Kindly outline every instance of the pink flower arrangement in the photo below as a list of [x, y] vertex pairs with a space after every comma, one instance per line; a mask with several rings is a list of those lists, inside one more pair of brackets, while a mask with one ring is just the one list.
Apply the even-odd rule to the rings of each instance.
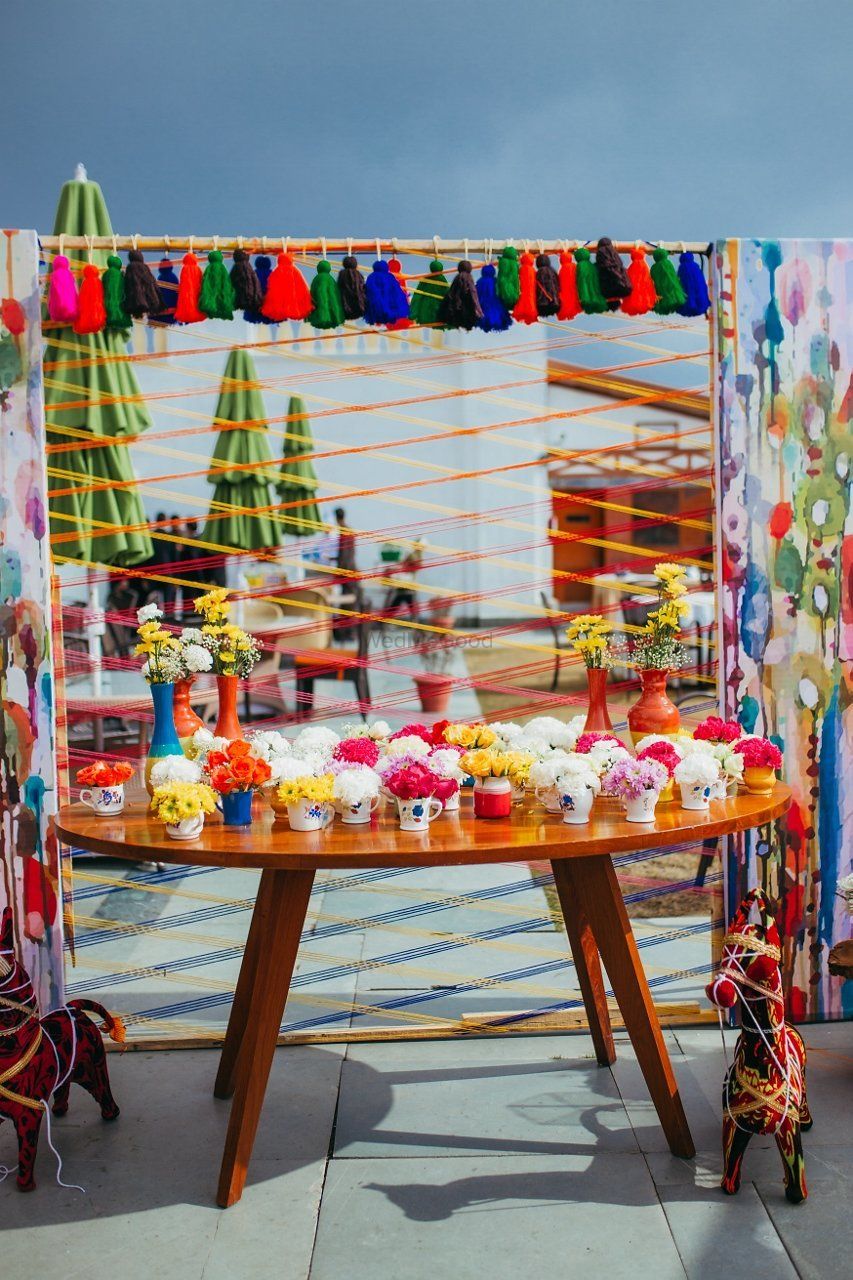
[[625, 800], [636, 799], [648, 791], [660, 792], [668, 783], [668, 774], [665, 765], [652, 758], [638, 759], [630, 758], [617, 761], [603, 778], [603, 785], [607, 793]]
[[380, 756], [376, 766], [376, 771], [385, 783], [389, 776], [403, 768], [409, 767], [415, 764], [425, 763], [421, 757], [410, 754], [403, 754], [396, 756]]
[[734, 744], [733, 749], [743, 756], [745, 768], [767, 768], [778, 770], [782, 764], [782, 753], [778, 747], [767, 738], [746, 738]]
[[412, 723], [403, 727], [391, 735], [389, 740], [392, 740], [407, 736], [416, 736], [433, 746], [435, 741], [432, 730], [422, 723]]
[[360, 764], [374, 769], [378, 761], [380, 753], [379, 748], [374, 741], [366, 737], [357, 737], [355, 738], [345, 739], [338, 743], [333, 752], [333, 759], [351, 764]]
[[641, 760], [652, 759], [663, 765], [671, 778], [682, 757], [669, 742], [659, 741], [651, 744], [638, 754], [637, 758]]
[[623, 747], [624, 745], [616, 736], [605, 732], [595, 731], [590, 731], [580, 735], [574, 748], [575, 752], [582, 754], [587, 754], [597, 745], [601, 743], [607, 743]]
[[396, 797], [404, 800], [428, 798], [438, 793], [446, 779], [441, 779], [435, 772], [419, 761], [400, 767], [397, 761], [397, 767], [384, 778], [385, 787]]
[[709, 742], [731, 744], [737, 741], [742, 735], [742, 729], [738, 722], [732, 720], [724, 721], [719, 717], [711, 715], [694, 728], [693, 735], [696, 740], [711, 741]]
[[459, 783], [453, 778], [440, 777], [437, 785], [434, 794], [444, 804], [454, 795], [459, 791]]

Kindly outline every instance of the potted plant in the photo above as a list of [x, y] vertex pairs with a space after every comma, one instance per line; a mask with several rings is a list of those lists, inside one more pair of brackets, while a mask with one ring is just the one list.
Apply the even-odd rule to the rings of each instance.
[[500, 818], [509, 816], [512, 804], [511, 762], [507, 754], [493, 748], [478, 748], [467, 751], [460, 759], [460, 768], [474, 779], [474, 817], [485, 818]]
[[620, 739], [611, 734], [594, 732], [581, 734], [575, 746], [575, 751], [580, 754], [589, 756], [594, 767], [602, 779], [602, 796], [608, 796], [612, 794], [609, 790], [607, 780], [608, 773], [617, 762], [631, 759], [630, 754]]
[[603, 782], [608, 793], [622, 800], [627, 821], [641, 823], [654, 822], [655, 810], [659, 795], [669, 779], [665, 767], [654, 759], [636, 759], [628, 756], [615, 762], [604, 777]]
[[668, 803], [674, 799], [674, 776], [676, 768], [683, 758], [683, 754], [669, 739], [659, 738], [647, 745], [642, 749], [637, 748], [637, 759], [654, 759], [664, 766], [668, 775], [668, 780], [659, 797], [659, 803]]
[[707, 810], [711, 799], [715, 794], [722, 773], [719, 761], [710, 753], [696, 751], [688, 754], [679, 762], [674, 771], [674, 778], [681, 790], [681, 807], [688, 810]]
[[631, 653], [631, 660], [639, 675], [642, 686], [640, 698], [628, 712], [627, 719], [634, 743], [649, 733], [675, 734], [681, 725], [678, 709], [667, 696], [666, 685], [669, 674], [684, 664], [684, 650], [680, 641], [681, 621], [690, 609], [683, 597], [686, 592], [683, 569], [676, 564], [660, 563], [653, 570], [658, 583], [656, 607], [649, 614], [645, 628], [634, 641]]
[[742, 755], [744, 764], [743, 775], [743, 783], [749, 793], [759, 795], [769, 794], [773, 789], [776, 779], [776, 771], [781, 768], [783, 756], [780, 748], [769, 739], [755, 736], [746, 736], [734, 744], [734, 750]]
[[356, 825], [368, 823], [379, 804], [381, 779], [374, 769], [364, 764], [350, 764], [334, 773], [333, 798], [343, 823], [349, 825]]
[[436, 636], [422, 642], [414, 647], [423, 667], [423, 672], [413, 672], [413, 679], [417, 689], [422, 711], [440, 715], [447, 710], [453, 686], [453, 678], [447, 675], [451, 665], [453, 643], [445, 637]]
[[436, 794], [442, 781], [439, 775], [420, 760], [402, 761], [385, 775], [384, 784], [397, 803], [400, 830], [425, 832], [432, 820], [442, 812], [443, 804]]
[[154, 791], [149, 777], [155, 760], [171, 755], [183, 755], [183, 748], [176, 731], [174, 716], [174, 694], [176, 682], [182, 678], [184, 670], [181, 657], [181, 641], [161, 626], [162, 612], [154, 602], [137, 610], [138, 641], [134, 651], [136, 656], [144, 657], [142, 673], [150, 688], [154, 712], [154, 721], [144, 773], [145, 784], [150, 796]]
[[283, 779], [278, 788], [278, 799], [285, 806], [291, 829], [304, 832], [324, 829], [334, 821], [335, 811], [333, 802], [334, 786], [334, 776], [331, 772], [307, 773]]
[[225, 825], [242, 826], [250, 825], [252, 820], [252, 799], [254, 791], [264, 786], [271, 780], [272, 770], [268, 762], [254, 752], [250, 744], [241, 738], [229, 743], [224, 751], [215, 750], [208, 753], [205, 768], [208, 781], [221, 798], [220, 807]]
[[613, 727], [608, 712], [606, 694], [606, 681], [613, 657], [609, 637], [613, 629], [612, 624], [599, 615], [580, 614], [573, 618], [567, 629], [567, 638], [574, 649], [581, 657], [586, 669], [588, 688], [588, 710], [584, 726], [586, 731], [612, 731]]
[[165, 823], [167, 835], [175, 840], [189, 840], [197, 838], [203, 828], [206, 815], [214, 812], [216, 805], [216, 795], [213, 789], [204, 783], [197, 782], [171, 781], [155, 789], [151, 801], [152, 811]]
[[99, 759], [77, 771], [76, 778], [78, 783], [84, 784], [84, 789], [79, 792], [79, 800], [88, 806], [99, 816], [115, 816], [123, 811], [125, 802], [124, 785], [133, 775], [134, 767], [126, 761], [111, 761]]
[[595, 796], [600, 793], [601, 785], [599, 775], [590, 756], [571, 752], [562, 763], [555, 782], [564, 823], [577, 825], [588, 824]]
[[242, 732], [237, 713], [238, 682], [249, 675], [260, 655], [260, 647], [256, 639], [239, 627], [229, 622], [230, 605], [227, 589], [215, 588], [195, 600], [194, 606], [204, 621], [200, 629], [201, 642], [211, 653], [219, 698], [218, 716], [215, 733], [232, 741], [242, 738]]

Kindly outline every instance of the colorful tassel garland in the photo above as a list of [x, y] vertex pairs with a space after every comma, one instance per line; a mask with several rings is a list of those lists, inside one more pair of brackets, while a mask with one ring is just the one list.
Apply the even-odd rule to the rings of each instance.
[[440, 307], [439, 318], [449, 328], [471, 330], [484, 318], [472, 272], [472, 263], [464, 258], [457, 265], [457, 272]]
[[148, 314], [156, 313], [160, 306], [160, 296], [152, 272], [144, 260], [143, 254], [137, 250], [130, 250], [124, 276], [124, 309], [131, 316], [140, 318]]
[[597, 272], [591, 258], [590, 251], [584, 247], [579, 247], [575, 252], [577, 290], [582, 309], [587, 314], [599, 314], [607, 311], [607, 301], [601, 291], [599, 284]]
[[74, 332], [81, 335], [97, 333], [104, 329], [107, 320], [102, 282], [98, 267], [90, 263], [84, 267], [79, 294], [77, 316], [74, 322]]
[[260, 298], [256, 307], [249, 307], [244, 310], [244, 318], [247, 322], [257, 324], [266, 324], [271, 323], [262, 312], [263, 303], [272, 269], [271, 259], [266, 255], [258, 255], [255, 260], [254, 269], [258, 282], [260, 293]]
[[229, 320], [233, 319], [235, 300], [234, 290], [220, 250], [214, 249], [208, 255], [208, 264], [204, 271], [199, 299], [199, 309], [210, 318]]
[[482, 317], [478, 326], [486, 332], [504, 331], [512, 325], [512, 317], [497, 292], [496, 267], [490, 263], [486, 263], [482, 268], [477, 285], [477, 292], [482, 312]]
[[237, 247], [233, 254], [233, 264], [230, 274], [230, 278], [235, 300], [234, 305], [236, 309], [253, 312], [259, 310], [263, 299], [263, 295], [258, 275], [247, 252]]
[[657, 298], [654, 309], [657, 314], [664, 315], [676, 313], [687, 299], [666, 249], [658, 247], [653, 250], [653, 264], [651, 268], [651, 276], [655, 287]]
[[710, 298], [704, 272], [691, 252], [680, 253], [678, 277], [685, 294], [685, 303], [678, 309], [678, 313], [684, 316], [705, 316], [710, 308]]
[[364, 317], [369, 325], [390, 325], [402, 318], [408, 316], [408, 302], [399, 282], [391, 272], [387, 261], [379, 260], [374, 262], [372, 270], [365, 283], [366, 302]]
[[357, 258], [352, 255], [346, 255], [342, 261], [342, 268], [338, 275], [338, 282], [345, 318], [349, 320], [361, 318], [365, 315], [366, 301], [366, 293], [364, 279], [358, 268]]
[[112, 253], [107, 259], [107, 265], [102, 277], [102, 282], [106, 315], [106, 325], [107, 329], [124, 331], [131, 327], [131, 319], [124, 307], [124, 278], [121, 259]]
[[326, 330], [337, 328], [343, 325], [345, 318], [338, 285], [331, 273], [331, 265], [327, 260], [323, 259], [318, 262], [316, 274], [310, 286], [310, 293], [313, 303], [313, 308], [308, 318], [308, 322], [317, 329]]
[[51, 320], [65, 324], [71, 323], [77, 318], [78, 306], [77, 287], [66, 256], [59, 253], [54, 259], [51, 272], [48, 302], [48, 313]]
[[177, 301], [178, 279], [170, 259], [166, 258], [161, 261], [157, 275], [157, 285], [162, 307], [157, 313], [150, 316], [151, 320], [161, 324], [174, 324]]
[[440, 306], [450, 287], [444, 272], [443, 264], [439, 259], [433, 259], [430, 263], [428, 276], [419, 281], [413, 294], [410, 305], [410, 318], [414, 324], [426, 326], [437, 326]]
[[509, 311], [513, 310], [520, 300], [520, 272], [518, 258], [518, 253], [514, 246], [506, 246], [502, 252], [498, 263], [497, 278], [497, 291], [500, 299]]
[[559, 289], [559, 280], [550, 258], [547, 254], [541, 253], [536, 257], [536, 304], [539, 317], [554, 316], [558, 314], [560, 304]]
[[[519, 294], [517, 302], [512, 312], [513, 319], [517, 322], [531, 324], [537, 322], [539, 318], [536, 299], [536, 275], [533, 255], [528, 252], [524, 252], [521, 257], [519, 268]], [[499, 263], [498, 288], [500, 293], [500, 265]]]
[[177, 297], [175, 316], [177, 322], [184, 324], [203, 322], [207, 318], [198, 306], [202, 282], [202, 273], [196, 254], [189, 252], [184, 255]]
[[657, 297], [644, 249], [636, 245], [630, 252], [631, 261], [627, 270], [627, 275], [631, 290], [629, 295], [622, 300], [621, 309], [624, 314], [636, 316], [646, 314], [654, 309]]
[[560, 255], [559, 288], [560, 305], [558, 313], [558, 320], [565, 321], [573, 319], [581, 313], [582, 309], [577, 289], [577, 268], [574, 256], [571, 251], [563, 250]]
[[602, 237], [598, 240], [595, 263], [600, 290], [607, 302], [608, 309], [613, 311], [618, 310], [621, 300], [629, 296], [631, 288], [621, 256], [614, 247], [610, 237]]
[[278, 254], [277, 263], [269, 278], [266, 294], [262, 306], [262, 312], [268, 321], [281, 322], [286, 320], [301, 321], [308, 317], [313, 307], [309, 288], [297, 267], [288, 253], [283, 252]]

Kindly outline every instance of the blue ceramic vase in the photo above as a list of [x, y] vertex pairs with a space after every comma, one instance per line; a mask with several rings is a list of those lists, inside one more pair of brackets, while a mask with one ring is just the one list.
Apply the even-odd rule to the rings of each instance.
[[221, 797], [218, 805], [223, 815], [224, 824], [230, 826], [246, 826], [252, 823], [252, 805], [253, 791], [235, 791]]
[[154, 722], [145, 769], [145, 784], [149, 794], [154, 794], [150, 779], [151, 769], [158, 760], [170, 756], [183, 756], [184, 753], [176, 731], [174, 717], [174, 683], [151, 683], [150, 688], [154, 712]]

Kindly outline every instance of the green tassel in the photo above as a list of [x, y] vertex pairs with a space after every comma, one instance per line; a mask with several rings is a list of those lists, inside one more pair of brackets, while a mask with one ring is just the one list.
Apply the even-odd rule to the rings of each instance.
[[313, 308], [306, 321], [315, 328], [323, 330], [338, 328], [344, 324], [345, 318], [342, 300], [338, 283], [331, 273], [331, 264], [323, 258], [317, 265], [317, 272], [311, 283], [310, 290]]
[[499, 297], [509, 311], [513, 310], [520, 298], [519, 268], [518, 253], [514, 246], [506, 246], [502, 252], [498, 264], [496, 289]]
[[604, 313], [608, 308], [606, 299], [602, 293], [597, 270], [591, 259], [590, 250], [582, 247], [575, 250], [574, 256], [577, 265], [576, 280], [578, 297], [583, 310], [587, 314], [595, 314]]
[[121, 258], [111, 254], [107, 259], [107, 265], [102, 277], [107, 329], [118, 330], [129, 330], [132, 326], [132, 319], [123, 307], [124, 283]]
[[659, 247], [653, 250], [653, 264], [650, 271], [657, 296], [654, 311], [660, 315], [668, 315], [677, 312], [679, 308], [685, 305], [686, 295], [666, 249]]
[[199, 295], [199, 310], [211, 318], [232, 320], [235, 303], [235, 292], [227, 270], [224, 265], [221, 251], [214, 249], [208, 255], [208, 264], [205, 269]]
[[437, 326], [440, 306], [450, 286], [445, 276], [442, 261], [435, 259], [430, 262], [430, 276], [419, 281], [411, 300], [409, 313], [413, 324]]

